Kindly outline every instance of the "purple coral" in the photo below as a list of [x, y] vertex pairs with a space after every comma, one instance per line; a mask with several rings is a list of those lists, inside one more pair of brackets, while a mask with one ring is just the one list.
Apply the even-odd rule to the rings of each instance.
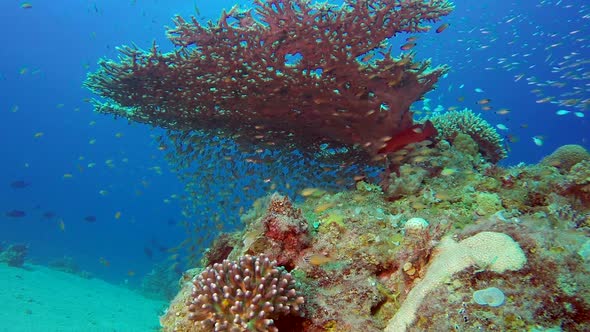
[[208, 268], [193, 280], [194, 288], [188, 304], [190, 313], [189, 318], [207, 330], [222, 331], [279, 331], [274, 325], [274, 320], [282, 315], [299, 314], [300, 305], [304, 303], [303, 297], [297, 295], [295, 288], [295, 282], [291, 275], [276, 268], [276, 262], [263, 255], [255, 256], [245, 255], [236, 262], [225, 260]]

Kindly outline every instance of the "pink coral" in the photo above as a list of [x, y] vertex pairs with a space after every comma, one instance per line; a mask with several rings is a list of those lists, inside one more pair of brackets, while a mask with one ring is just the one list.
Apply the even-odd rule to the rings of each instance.
[[265, 331], [276, 332], [275, 322], [280, 316], [300, 313], [300, 305], [304, 303], [303, 297], [299, 296], [295, 289], [295, 281], [289, 273], [283, 272], [275, 268], [276, 262], [263, 255], [257, 256], [245, 255], [236, 262], [225, 260], [208, 268], [193, 280], [194, 288], [188, 304], [190, 313], [188, 319], [198, 322], [204, 330], [225, 331]]

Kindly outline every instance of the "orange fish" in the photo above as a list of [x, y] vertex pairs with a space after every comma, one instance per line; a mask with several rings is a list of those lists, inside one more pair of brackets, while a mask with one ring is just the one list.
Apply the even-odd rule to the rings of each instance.
[[319, 266], [336, 261], [334, 259], [325, 255], [319, 254], [313, 254], [305, 258], [305, 261], [310, 264], [315, 266]]
[[413, 48], [418, 44], [414, 42], [409, 42], [407, 43], [406, 43], [400, 47], [400, 49], [406, 51], [404, 50], [409, 50]]
[[371, 60], [374, 56], [375, 54], [373, 53], [369, 53], [365, 55], [361, 60], [363, 62], [367, 62]]
[[386, 154], [397, 151], [412, 143], [415, 143], [423, 141], [438, 134], [438, 133], [432, 122], [428, 120], [423, 124], [417, 124], [400, 132], [387, 141], [385, 146], [378, 150], [378, 154]]

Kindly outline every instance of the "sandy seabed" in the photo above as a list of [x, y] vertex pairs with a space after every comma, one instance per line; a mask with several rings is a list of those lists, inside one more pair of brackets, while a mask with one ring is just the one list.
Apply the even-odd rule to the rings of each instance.
[[98, 279], [85, 279], [76, 275], [50, 269], [42, 266], [26, 264], [23, 268], [13, 268], [0, 263], [0, 332], [83, 332], [146, 332], [159, 330], [159, 317], [168, 303], [147, 298], [129, 289], [111, 284]]

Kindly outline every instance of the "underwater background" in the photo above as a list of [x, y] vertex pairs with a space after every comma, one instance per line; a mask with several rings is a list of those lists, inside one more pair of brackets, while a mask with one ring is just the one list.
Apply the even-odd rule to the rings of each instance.
[[[349, 189], [351, 181], [337, 182], [334, 176], [310, 174], [310, 166], [279, 169], [271, 164], [229, 167], [218, 157], [239, 156], [240, 151], [229, 143], [212, 144], [199, 162], [213, 167], [190, 182], [207, 182], [210, 192], [203, 192], [196, 203], [185, 196], [186, 179], [180, 179], [167, 158], [172, 149], [162, 140], [165, 130], [94, 113], [88, 101], [94, 95], [82, 85], [88, 73], [96, 71], [98, 58], [117, 59], [117, 46], [133, 44], [149, 50], [154, 40], [164, 52], [173, 48], [163, 32], [175, 14], [188, 17], [198, 11], [199, 20], [217, 19], [221, 10], [237, 4], [251, 6], [249, 1], [224, 0], [210, 1], [153, 0], [89, 1], [6, 1], [0, 2], [0, 150], [0, 243], [23, 243], [28, 246], [27, 261], [41, 265], [69, 258], [79, 269], [108, 282], [138, 289], [142, 278], [158, 264], [174, 265], [178, 276], [187, 268], [187, 248], [176, 249], [187, 237], [204, 239], [190, 250], [198, 253], [209, 245], [215, 231], [196, 227], [203, 218], [212, 219], [202, 224], [215, 225], [218, 230], [234, 231], [240, 228], [240, 213], [250, 208], [254, 200], [276, 190], [298, 201], [297, 192], [306, 187]], [[450, 70], [415, 108], [427, 115], [456, 109], [471, 108], [496, 128], [505, 141], [508, 157], [499, 163], [504, 166], [537, 162], [563, 144], [578, 144], [590, 150], [590, 5], [584, 0], [562, 1], [478, 1], [456, 0], [454, 11], [442, 21], [451, 24], [443, 33], [429, 32], [421, 35], [414, 49], [418, 59], [431, 58], [433, 65], [449, 64]], [[403, 44], [407, 35], [401, 34], [391, 41], [396, 51]], [[282, 174], [274, 186], [264, 181], [268, 174]], [[260, 183], [246, 191], [236, 189], [251, 183]]]

